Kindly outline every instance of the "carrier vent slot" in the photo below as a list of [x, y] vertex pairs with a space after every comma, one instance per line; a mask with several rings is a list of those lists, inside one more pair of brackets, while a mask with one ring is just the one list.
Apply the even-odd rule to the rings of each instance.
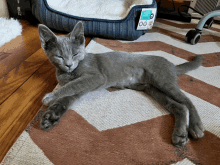
[[205, 14], [214, 10], [215, 10], [215, 9], [218, 4], [218, 1], [220, 0], [197, 0], [197, 2], [195, 6], [195, 9], [199, 11], [204, 14]]

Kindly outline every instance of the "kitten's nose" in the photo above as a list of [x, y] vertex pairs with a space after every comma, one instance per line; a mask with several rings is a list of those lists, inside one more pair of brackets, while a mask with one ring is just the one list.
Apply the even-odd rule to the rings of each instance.
[[69, 68], [73, 65], [65, 65]]

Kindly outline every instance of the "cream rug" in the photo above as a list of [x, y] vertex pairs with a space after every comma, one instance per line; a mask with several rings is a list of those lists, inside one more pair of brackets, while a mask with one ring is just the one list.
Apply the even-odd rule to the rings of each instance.
[[0, 47], [4, 45], [5, 43], [9, 42], [13, 39], [20, 35], [21, 35], [22, 31], [22, 27], [18, 20], [12, 19], [14, 18], [9, 19], [1, 17], [0, 18]]
[[39, 113], [37, 117], [21, 135], [17, 141], [6, 155], [1, 165], [24, 165], [28, 164], [63, 165], [83, 164], [90, 165], [123, 165], [127, 164], [131, 165], [144, 164], [142, 165], [155, 164], [163, 165], [168, 164], [188, 165], [199, 164], [205, 165], [212, 164], [218, 164], [220, 161], [220, 63], [220, 26], [215, 24], [210, 30], [204, 30], [200, 42], [196, 45], [189, 45], [184, 42], [185, 35], [189, 29], [196, 27], [197, 20], [193, 20], [191, 24], [158, 19], [153, 29], [135, 41], [130, 42], [122, 41], [101, 39], [97, 38], [91, 41], [87, 48], [87, 52], [99, 53], [118, 50], [132, 52], [138, 54], [163, 56], [175, 64], [179, 64], [191, 59], [197, 54], [204, 54], [203, 65], [198, 69], [187, 74], [179, 77], [179, 85], [181, 89], [192, 101], [198, 110], [206, 130], [205, 135], [202, 139], [196, 140], [191, 139], [184, 148], [180, 149], [175, 148], [171, 142], [171, 136], [173, 129], [173, 116], [166, 111], [156, 102], [144, 93], [127, 89], [125, 90], [115, 90], [105, 89], [88, 94], [75, 103], [67, 113], [63, 117], [57, 126], [47, 132], [40, 129], [38, 120], [42, 113]]

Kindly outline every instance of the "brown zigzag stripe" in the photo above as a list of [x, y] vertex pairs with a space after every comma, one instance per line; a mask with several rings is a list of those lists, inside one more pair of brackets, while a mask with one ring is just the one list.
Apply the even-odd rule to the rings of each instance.
[[[178, 24], [180, 23], [171, 22], [167, 20], [163, 19], [158, 19], [155, 21], [162, 23], [172, 26], [179, 28], [186, 29], [192, 28], [193, 29], [198, 25], [196, 24], [190, 23]], [[220, 29], [212, 27], [209, 29], [215, 31], [220, 32]]]
[[183, 90], [208, 102], [219, 107], [220, 107], [220, 100], [219, 102], [220, 94], [220, 89], [216, 87], [206, 83], [188, 75], [182, 75], [178, 77], [179, 82], [178, 83], [181, 89], [183, 89]]
[[[196, 54], [193, 53], [176, 47], [165, 43], [164, 42], [156, 41], [144, 42], [140, 42], [134, 43], [136, 42], [128, 43], [123, 43], [116, 40], [108, 40], [97, 38], [95, 41], [100, 44], [115, 51], [137, 52], [150, 51], [156, 51], [160, 50], [184, 59], [191, 61]], [[216, 53], [203, 54], [204, 57], [203, 62], [203, 66], [205, 67], [209, 67], [220, 66], [220, 52], [216, 52]]]
[[171, 137], [173, 129], [173, 123], [174, 121], [172, 115], [166, 115], [149, 120], [117, 128], [104, 131], [99, 131], [74, 111], [68, 111], [63, 117], [59, 124], [48, 132], [43, 131], [39, 127], [39, 123], [37, 122], [33, 125], [32, 130], [29, 134], [36, 145], [43, 150], [44, 154], [56, 165], [65, 164], [84, 164], [88, 165], [107, 164], [122, 165], [127, 164], [131, 165], [142, 164], [170, 164], [186, 158], [195, 163], [206, 164], [217, 164], [220, 160], [220, 138], [207, 131], [206, 130], [205, 135], [202, 139], [196, 140], [192, 140], [182, 149], [175, 148], [171, 143]]
[[[167, 35], [168, 35], [173, 38], [177, 39], [181, 41], [184, 41], [185, 37], [185, 36], [171, 31], [163, 29], [158, 27], [154, 27], [154, 28], [156, 31], [157, 32]], [[220, 41], [220, 37], [212, 35], [202, 35], [202, 36], [199, 41], [199, 43], [206, 42], [216, 42]]]
[[180, 24], [176, 22], [172, 22], [167, 20], [158, 18], [156, 21], [157, 22], [164, 23], [165, 24], [179, 28], [188, 28], [186, 29], [191, 28], [195, 28], [197, 24], [189, 23]]

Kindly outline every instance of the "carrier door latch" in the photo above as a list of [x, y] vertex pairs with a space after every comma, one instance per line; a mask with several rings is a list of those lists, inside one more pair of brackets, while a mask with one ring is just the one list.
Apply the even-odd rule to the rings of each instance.
[[[22, 16], [21, 10], [20, 6], [17, 7], [18, 16]], [[17, 0], [17, 1], [18, 6], [20, 4], [20, 0]]]

